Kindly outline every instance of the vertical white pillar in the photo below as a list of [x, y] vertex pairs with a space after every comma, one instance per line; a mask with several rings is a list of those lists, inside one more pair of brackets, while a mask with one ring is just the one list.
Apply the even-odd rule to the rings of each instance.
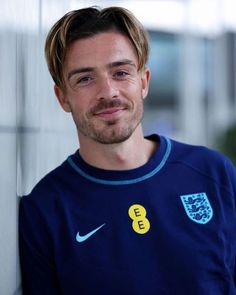
[[204, 99], [204, 64], [202, 43], [200, 37], [192, 36], [187, 34], [183, 36], [181, 47], [180, 66], [180, 81], [179, 114], [180, 130], [182, 130], [182, 134], [179, 135], [184, 141], [195, 144], [205, 144], [206, 142], [205, 122]]

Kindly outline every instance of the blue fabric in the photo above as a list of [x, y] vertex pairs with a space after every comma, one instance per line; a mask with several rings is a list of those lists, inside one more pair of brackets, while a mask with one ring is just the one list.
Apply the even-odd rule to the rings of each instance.
[[40, 181], [29, 195], [21, 198], [20, 207], [20, 253], [24, 294], [107, 295], [216, 295], [236, 295], [235, 277], [236, 245], [236, 174], [235, 169], [228, 159], [219, 153], [205, 148], [183, 144], [154, 134], [149, 138], [160, 142], [159, 148], [147, 164], [139, 168], [125, 171], [108, 171], [90, 166], [81, 159], [78, 151]]

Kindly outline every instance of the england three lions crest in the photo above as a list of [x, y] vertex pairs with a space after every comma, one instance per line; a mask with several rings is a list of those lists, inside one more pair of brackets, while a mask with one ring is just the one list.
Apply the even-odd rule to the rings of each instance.
[[205, 224], [210, 221], [213, 215], [213, 210], [211, 206], [207, 196], [206, 193], [198, 193], [194, 194], [184, 195], [180, 196], [182, 202], [186, 213], [187, 213], [187, 215], [191, 220], [200, 224]]

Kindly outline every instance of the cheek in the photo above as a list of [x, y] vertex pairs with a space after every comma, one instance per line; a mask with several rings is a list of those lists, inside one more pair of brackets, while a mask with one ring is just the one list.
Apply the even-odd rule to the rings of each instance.
[[72, 109], [73, 109], [73, 111], [81, 113], [79, 112], [83, 111], [87, 107], [89, 100], [88, 96], [86, 96], [86, 92], [81, 91], [78, 93], [73, 93], [70, 97], [69, 101]]
[[142, 87], [141, 86], [141, 81], [134, 80], [130, 80], [125, 82], [120, 87], [120, 92], [128, 94], [126, 95], [128, 96], [137, 95], [137, 93], [140, 95]]

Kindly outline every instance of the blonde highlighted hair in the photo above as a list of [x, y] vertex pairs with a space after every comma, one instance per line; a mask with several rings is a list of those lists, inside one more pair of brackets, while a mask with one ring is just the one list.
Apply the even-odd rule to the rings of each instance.
[[111, 7], [100, 9], [97, 7], [91, 7], [87, 8], [81, 9], [69, 12], [56, 22], [49, 32], [45, 44], [45, 55], [49, 71], [56, 85], [65, 90], [65, 81], [63, 73], [63, 68], [68, 47], [75, 41], [81, 39], [91, 37], [99, 33], [110, 31], [114, 30], [125, 34], [132, 42], [137, 53], [138, 61], [138, 70], [144, 69], [148, 59], [149, 47], [147, 34], [142, 25], [130, 11], [124, 8], [118, 7]]

